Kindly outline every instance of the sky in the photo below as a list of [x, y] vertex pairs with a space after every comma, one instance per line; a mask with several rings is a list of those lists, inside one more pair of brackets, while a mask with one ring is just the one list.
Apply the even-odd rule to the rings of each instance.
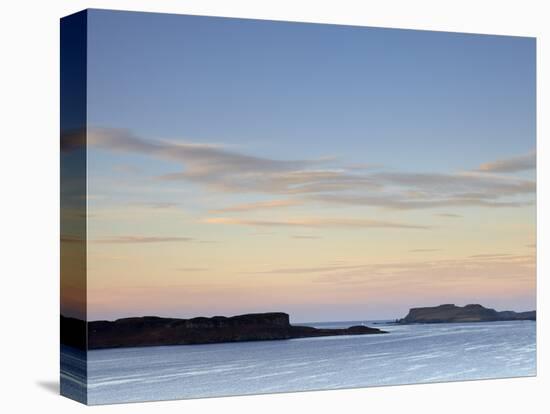
[[498, 309], [528, 310], [535, 308], [535, 39], [527, 38], [204, 17], [91, 10], [88, 15], [88, 281], [88, 320], [148, 315], [191, 317], [274, 311], [289, 312], [292, 322], [399, 318], [410, 308], [448, 303], [478, 303]]

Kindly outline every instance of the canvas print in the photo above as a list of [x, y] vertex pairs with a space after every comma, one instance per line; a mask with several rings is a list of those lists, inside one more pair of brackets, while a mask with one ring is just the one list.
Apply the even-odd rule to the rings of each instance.
[[536, 372], [536, 89], [535, 38], [86, 9], [61, 20], [61, 394], [86, 404], [99, 404], [534, 376]]

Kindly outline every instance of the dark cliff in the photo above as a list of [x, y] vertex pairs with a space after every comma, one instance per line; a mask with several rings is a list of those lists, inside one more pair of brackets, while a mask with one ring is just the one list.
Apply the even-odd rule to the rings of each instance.
[[442, 323], [465, 322], [483, 322], [502, 321], [525, 320], [536, 320], [536, 311], [523, 312], [505, 311], [500, 312], [490, 308], [486, 308], [478, 304], [472, 304], [461, 307], [451, 304], [446, 304], [433, 307], [412, 308], [406, 317], [397, 321], [402, 324], [413, 323]]
[[[378, 334], [386, 332], [379, 329], [362, 326], [353, 326], [346, 329], [319, 329], [311, 327], [290, 325], [289, 315], [285, 313], [260, 313], [242, 315], [230, 317], [217, 316], [209, 318], [203, 317], [188, 319], [153, 317], [140, 317], [119, 319], [115, 321], [94, 321], [88, 323], [88, 349], [124, 347], [199, 344], [265, 340], [275, 340], [324, 336]], [[74, 324], [74, 320], [69, 321], [62, 317], [62, 325], [65, 321]]]

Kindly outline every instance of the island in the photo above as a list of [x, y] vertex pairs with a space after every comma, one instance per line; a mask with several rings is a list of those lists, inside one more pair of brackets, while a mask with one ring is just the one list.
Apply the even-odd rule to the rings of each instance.
[[477, 322], [512, 321], [527, 320], [536, 321], [536, 311], [521, 312], [507, 311], [496, 311], [495, 309], [487, 308], [479, 304], [470, 304], [463, 307], [457, 306], [453, 304], [445, 304], [433, 307], [429, 307], [411, 308], [405, 317], [396, 321], [400, 324], [427, 323], [454, 323]]
[[[220, 316], [185, 319], [150, 316], [125, 318], [112, 321], [93, 321], [87, 323], [87, 349], [176, 345], [207, 344], [229, 342], [257, 341], [266, 340], [279, 340], [328, 336], [381, 334], [388, 333], [383, 330], [362, 325], [357, 325], [341, 329], [329, 329], [295, 325], [291, 325], [289, 315], [282, 312], [247, 314], [229, 317]], [[82, 338], [71, 333], [82, 332], [82, 326], [85, 322], [77, 319], [61, 316], [62, 344], [83, 348]]]

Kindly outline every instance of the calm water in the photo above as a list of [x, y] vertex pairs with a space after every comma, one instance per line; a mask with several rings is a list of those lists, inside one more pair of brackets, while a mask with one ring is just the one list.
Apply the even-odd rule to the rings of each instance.
[[[385, 335], [347, 336], [256, 342], [99, 350], [88, 352], [89, 387], [88, 402], [92, 404], [281, 392], [480, 379], [536, 375], [536, 323], [529, 321], [483, 323], [415, 325], [372, 325], [391, 332]], [[327, 324], [331, 326], [349, 326], [350, 322]]]

